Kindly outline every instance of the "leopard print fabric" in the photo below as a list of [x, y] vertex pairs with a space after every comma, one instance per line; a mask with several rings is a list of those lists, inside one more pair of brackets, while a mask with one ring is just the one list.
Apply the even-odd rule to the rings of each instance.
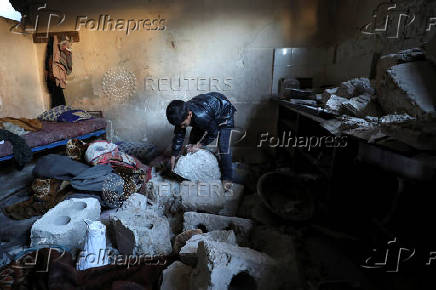
[[78, 139], [69, 139], [66, 145], [66, 154], [72, 159], [76, 161], [83, 161], [83, 158], [87, 148], [87, 144], [84, 142]]

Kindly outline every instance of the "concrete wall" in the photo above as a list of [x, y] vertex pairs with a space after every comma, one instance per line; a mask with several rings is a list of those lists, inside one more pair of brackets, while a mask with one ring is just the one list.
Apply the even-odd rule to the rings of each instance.
[[11, 33], [10, 28], [17, 23], [17, 22], [0, 17], [0, 108], [0, 117], [10, 116], [17, 117], [35, 117], [43, 111], [44, 107], [41, 83], [38, 74], [39, 70], [37, 64], [36, 47], [33, 43], [31, 36], [27, 36]]
[[[265, 130], [274, 131], [276, 120], [276, 105], [270, 100], [272, 81], [273, 49], [277, 47], [308, 47], [324, 45], [327, 39], [323, 29], [328, 29], [329, 11], [327, 1], [309, 0], [278, 0], [266, 1], [260, 0], [226, 1], [198, 0], [183, 1], [179, 0], [153, 1], [79, 1], [69, 2], [49, 2], [48, 7], [66, 13], [65, 22], [51, 30], [71, 30], [75, 28], [77, 17], [82, 15], [98, 21], [100, 15], [109, 15], [113, 19], [142, 19], [150, 17], [165, 19], [165, 29], [161, 31], [133, 31], [128, 35], [123, 31], [102, 31], [92, 30], [84, 26], [80, 27], [80, 43], [73, 43], [73, 72], [68, 79], [68, 86], [65, 92], [68, 104], [88, 110], [103, 110], [106, 117], [112, 121], [115, 135], [126, 140], [149, 140], [164, 148], [170, 143], [172, 130], [165, 117], [165, 106], [173, 99], [187, 99], [210, 90], [222, 92], [230, 98], [237, 108], [236, 125], [248, 130], [247, 144], [255, 145], [258, 134]], [[136, 76], [136, 90], [131, 96], [118, 100], [110, 97], [102, 84], [106, 72], [122, 67]], [[37, 50], [41, 73], [46, 44], [37, 44]], [[185, 78], [193, 78], [189, 90]], [[178, 87], [179, 78], [183, 84], [180, 91]], [[44, 95], [48, 104], [48, 94]], [[159, 78], [161, 87], [157, 88]]]

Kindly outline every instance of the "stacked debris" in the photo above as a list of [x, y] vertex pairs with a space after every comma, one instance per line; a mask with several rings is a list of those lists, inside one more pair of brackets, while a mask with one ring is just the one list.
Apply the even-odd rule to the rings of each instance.
[[433, 63], [426, 59], [426, 52], [418, 47], [383, 56], [378, 60], [376, 78], [373, 82], [366, 78], [359, 78], [344, 82], [339, 87], [325, 90], [321, 97], [325, 109], [340, 117], [327, 121], [322, 125], [333, 134], [350, 134], [365, 139], [390, 127], [394, 124], [412, 122], [422, 122], [434, 119], [436, 115], [436, 97], [435, 90], [436, 68]]

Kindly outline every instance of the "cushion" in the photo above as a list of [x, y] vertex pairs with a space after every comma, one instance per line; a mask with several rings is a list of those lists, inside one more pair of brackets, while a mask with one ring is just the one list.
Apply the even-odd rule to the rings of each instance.
[[46, 111], [40, 115], [38, 117], [39, 120], [48, 121], [57, 121], [57, 120], [62, 113], [72, 110], [72, 108], [68, 106], [62, 105], [58, 106], [57, 106], [47, 111]]
[[59, 122], [77, 122], [83, 120], [88, 120], [93, 118], [92, 115], [85, 111], [81, 110], [71, 110], [61, 113], [57, 120]]

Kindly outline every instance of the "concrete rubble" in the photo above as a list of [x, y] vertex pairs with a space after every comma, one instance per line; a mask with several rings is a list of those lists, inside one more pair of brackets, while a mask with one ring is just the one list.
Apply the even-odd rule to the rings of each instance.
[[244, 186], [237, 184], [233, 184], [230, 190], [224, 191], [221, 180], [214, 180], [216, 181], [204, 182], [197, 182], [183, 181], [180, 187], [180, 191], [181, 203], [184, 211], [199, 211], [228, 216], [233, 216], [236, 214], [243, 192]]
[[420, 48], [411, 48], [413, 49], [404, 50], [396, 53], [385, 55], [380, 58], [377, 63], [376, 74], [376, 88], [377, 94], [380, 94], [380, 91], [384, 85], [385, 74], [387, 70], [391, 69], [393, 66], [405, 63], [416, 61], [421, 61], [426, 59], [425, 52]]
[[192, 236], [181, 249], [179, 253], [180, 259], [186, 264], [190, 265], [195, 266], [197, 262], [197, 251], [199, 242], [207, 240], [207, 241], [222, 242], [227, 243], [233, 245], [237, 245], [236, 237], [233, 231], [213, 231], [206, 233]]
[[194, 229], [192, 230], [188, 230], [184, 231], [175, 237], [174, 242], [174, 253], [178, 254], [183, 246], [185, 246], [186, 242], [195, 235], [199, 235], [203, 233], [203, 231], [199, 229]]
[[367, 78], [355, 78], [357, 79], [353, 79], [346, 82], [341, 83], [341, 86], [337, 89], [336, 94], [337, 96], [349, 99], [360, 96], [361, 95], [369, 95], [371, 96], [375, 94], [375, 90], [371, 87], [371, 83], [369, 79]]
[[250, 234], [253, 227], [253, 223], [251, 220], [234, 217], [229, 217], [216, 215], [212, 214], [192, 212], [185, 212], [184, 215], [184, 230], [197, 229], [201, 229], [205, 232], [220, 230], [233, 230], [237, 238], [238, 244], [243, 245], [247, 245], [249, 241]]
[[432, 64], [426, 61], [415, 61], [396, 65], [387, 70], [381, 83], [378, 89], [379, 98], [378, 99], [381, 106], [385, 113], [389, 114], [406, 113], [417, 118], [425, 118], [430, 115], [435, 115], [436, 98], [434, 93], [436, 90], [436, 84], [434, 80], [436, 79], [436, 70]]
[[173, 172], [184, 178], [191, 181], [197, 181], [204, 182], [216, 180], [221, 180], [221, 174], [218, 162], [216, 158], [212, 153], [207, 150], [200, 150], [194, 153], [189, 153], [185, 156], [181, 156], [177, 162]]
[[359, 96], [351, 98], [351, 99], [341, 103], [340, 108], [341, 113], [357, 117], [374, 116], [380, 115], [375, 104], [372, 100], [372, 95], [364, 94]]
[[87, 226], [84, 220], [88, 219], [94, 221], [99, 220], [100, 216], [100, 204], [98, 200], [94, 198], [73, 198], [60, 203], [51, 209], [33, 224], [31, 231], [31, 247], [47, 245], [62, 246], [70, 249], [73, 254], [83, 247], [85, 241]]
[[186, 265], [179, 261], [175, 261], [175, 262], [171, 264], [168, 268], [163, 271], [163, 279], [162, 284], [160, 288], [162, 290], [190, 290], [190, 278], [192, 270], [191, 266]]
[[172, 248], [170, 238], [170, 229], [168, 220], [163, 216], [159, 215], [158, 211], [148, 203], [145, 196], [138, 194], [133, 194], [112, 217], [112, 225], [117, 248], [121, 254], [130, 254], [152, 256], [162, 256], [171, 254]]
[[245, 289], [278, 289], [277, 283], [280, 279], [276, 276], [278, 267], [276, 261], [266, 254], [258, 252], [249, 248], [240, 247], [221, 242], [206, 241], [199, 242], [198, 249], [198, 262], [196, 268], [193, 270], [191, 278], [191, 289], [208, 289], [213, 290], [232, 289], [232, 287], [245, 287]]

